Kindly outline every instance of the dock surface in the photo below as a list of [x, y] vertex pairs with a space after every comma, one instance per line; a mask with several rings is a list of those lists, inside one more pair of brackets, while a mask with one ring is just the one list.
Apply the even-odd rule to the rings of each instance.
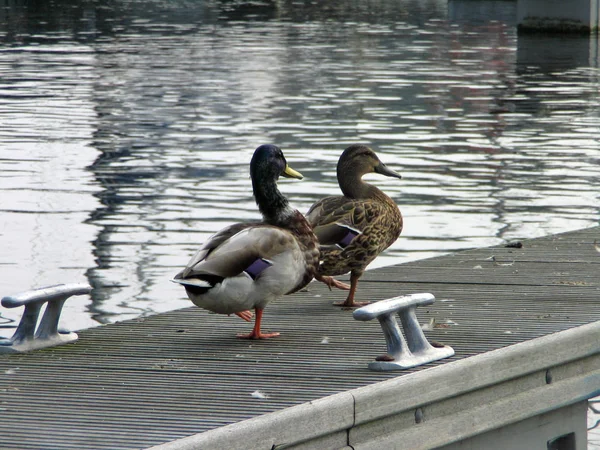
[[307, 291], [296, 293], [266, 307], [263, 330], [281, 332], [281, 337], [263, 341], [236, 340], [236, 333], [250, 331], [251, 325], [237, 318], [211, 314], [195, 307], [81, 331], [79, 342], [25, 354], [0, 354], [0, 449], [139, 449], [161, 444], [320, 398], [466, 358], [600, 320], [600, 226], [547, 237], [522, 241], [522, 248], [499, 246], [472, 250], [370, 271], [361, 278], [356, 299], [376, 301], [405, 294], [428, 292], [436, 296], [435, 304], [416, 310], [421, 323], [433, 325], [427, 339], [452, 346], [457, 354], [450, 358], [399, 372], [372, 372], [366, 364], [385, 351], [385, 342], [378, 321], [360, 322], [353, 319], [351, 312], [331, 305], [333, 301], [345, 299], [346, 291], [329, 291], [325, 285], [313, 281]]

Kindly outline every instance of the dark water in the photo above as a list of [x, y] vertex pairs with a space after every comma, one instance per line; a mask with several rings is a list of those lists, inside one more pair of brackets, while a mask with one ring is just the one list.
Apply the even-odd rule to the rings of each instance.
[[[91, 298], [75, 298], [67, 304], [63, 322], [73, 330], [190, 305], [181, 289], [169, 282], [203, 240], [226, 224], [259, 217], [249, 188], [248, 163], [254, 148], [266, 142], [281, 145], [292, 167], [306, 175], [303, 181], [282, 180], [280, 187], [303, 212], [318, 198], [338, 192], [334, 168], [341, 151], [350, 143], [368, 143], [388, 165], [402, 173], [402, 180], [369, 176], [398, 202], [406, 219], [403, 235], [372, 267], [429, 257], [454, 251], [597, 225], [600, 217], [600, 75], [596, 37], [516, 36], [515, 2], [394, 0], [333, 2], [286, 1], [44, 1], [3, 1], [0, 8], [0, 296], [59, 282], [89, 282], [96, 288]], [[2, 321], [20, 316], [20, 311], [0, 309]]]

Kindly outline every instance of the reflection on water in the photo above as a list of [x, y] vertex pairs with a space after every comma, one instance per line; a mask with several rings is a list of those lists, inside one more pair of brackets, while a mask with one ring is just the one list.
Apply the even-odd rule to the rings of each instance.
[[[406, 221], [402, 237], [373, 267], [595, 225], [599, 222], [600, 144], [600, 79], [596, 38], [532, 36], [517, 37], [514, 21], [516, 3], [501, 1], [382, 0], [373, 2], [217, 1], [12, 1], [0, 10], [0, 296], [58, 282], [88, 281], [96, 288], [91, 299], [75, 298], [66, 304], [65, 321], [71, 328], [82, 328], [190, 305], [181, 289], [168, 282], [205, 238], [220, 228], [235, 221], [259, 218], [249, 189], [248, 162], [255, 147], [268, 141], [282, 147], [292, 166], [306, 175], [302, 182], [283, 180], [279, 186], [302, 212], [321, 196], [336, 194], [335, 165], [342, 150], [351, 143], [369, 143], [389, 166], [402, 173], [403, 180], [369, 176], [400, 204]], [[12, 318], [21, 313], [2, 309], [2, 317]], [[0, 336], [13, 333], [0, 327]]]

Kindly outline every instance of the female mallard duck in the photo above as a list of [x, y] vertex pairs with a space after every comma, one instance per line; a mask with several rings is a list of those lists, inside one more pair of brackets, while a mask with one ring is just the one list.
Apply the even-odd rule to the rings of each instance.
[[261, 321], [264, 308], [270, 302], [284, 295], [295, 292], [307, 285], [314, 277], [319, 261], [319, 249], [318, 242], [309, 224], [300, 212], [291, 208], [287, 200], [277, 188], [277, 180], [279, 176], [302, 179], [302, 175], [289, 167], [281, 150], [273, 145], [262, 145], [256, 149], [250, 164], [250, 168], [254, 197], [264, 220], [260, 222], [234, 224], [218, 232], [209, 239], [192, 258], [184, 270], [176, 275], [174, 281], [184, 286], [188, 296], [195, 305], [217, 313], [237, 315], [247, 321], [251, 320], [252, 314], [249, 310], [254, 309], [256, 314], [253, 332], [237, 337], [252, 339], [263, 339], [278, 336], [280, 333], [261, 333]]
[[[337, 177], [339, 185], [344, 195], [327, 197], [314, 204], [307, 213], [307, 218], [313, 227], [321, 246], [321, 262], [315, 278], [331, 287], [349, 289], [349, 294], [345, 302], [334, 303], [339, 306], [351, 307], [360, 306], [367, 303], [354, 302], [354, 298], [358, 281], [368, 265], [384, 250], [394, 243], [402, 231], [403, 219], [399, 209], [392, 199], [376, 187], [363, 181], [361, 176], [374, 172], [387, 176], [401, 178], [401, 175], [387, 167], [370, 148], [362, 145], [352, 145], [342, 153], [337, 166]], [[341, 275], [351, 271], [350, 286], [331, 277], [335, 275]]]

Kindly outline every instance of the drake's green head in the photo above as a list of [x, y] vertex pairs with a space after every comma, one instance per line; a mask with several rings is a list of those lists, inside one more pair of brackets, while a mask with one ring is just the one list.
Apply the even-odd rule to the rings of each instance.
[[276, 180], [281, 176], [289, 178], [303, 179], [303, 177], [300, 173], [289, 167], [281, 149], [273, 144], [266, 144], [258, 147], [255, 151], [250, 164], [250, 175], [253, 180]]

